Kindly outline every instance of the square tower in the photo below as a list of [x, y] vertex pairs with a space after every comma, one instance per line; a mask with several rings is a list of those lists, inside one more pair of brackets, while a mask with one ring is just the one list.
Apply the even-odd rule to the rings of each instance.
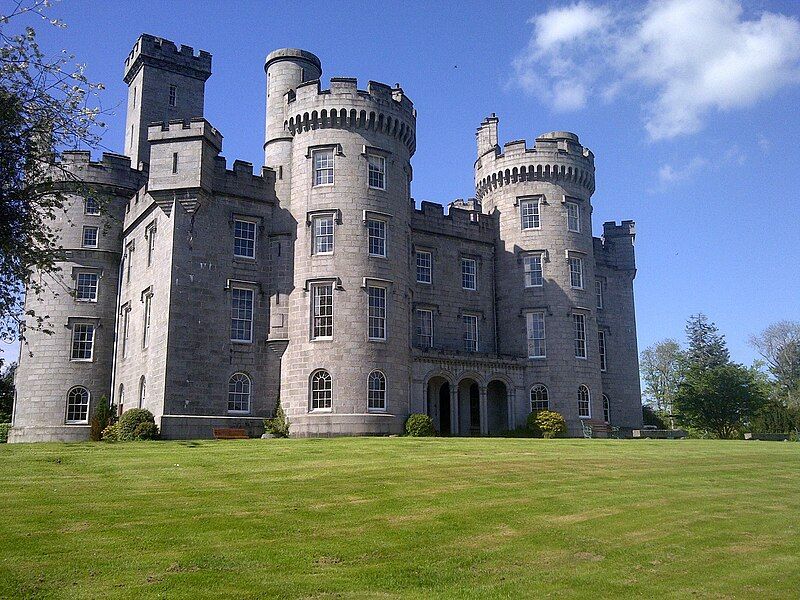
[[151, 158], [148, 139], [148, 125], [154, 122], [165, 122], [173, 120], [186, 120], [203, 116], [205, 82], [211, 74], [211, 54], [202, 50], [196, 56], [192, 47], [182, 45], [179, 49], [174, 42], [143, 33], [139, 38], [125, 61], [124, 81], [129, 85], [124, 150], [134, 167], [147, 167]]

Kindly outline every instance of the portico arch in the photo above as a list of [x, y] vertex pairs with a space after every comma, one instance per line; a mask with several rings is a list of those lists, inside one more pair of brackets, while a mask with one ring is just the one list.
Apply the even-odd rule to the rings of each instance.
[[439, 435], [447, 436], [453, 434], [452, 422], [451, 387], [449, 380], [441, 375], [436, 375], [429, 378], [426, 391], [427, 397], [427, 413], [433, 421], [434, 426]]
[[487, 387], [487, 426], [489, 435], [497, 435], [504, 431], [510, 430], [509, 417], [510, 412], [508, 388], [505, 382], [498, 379], [491, 380]]

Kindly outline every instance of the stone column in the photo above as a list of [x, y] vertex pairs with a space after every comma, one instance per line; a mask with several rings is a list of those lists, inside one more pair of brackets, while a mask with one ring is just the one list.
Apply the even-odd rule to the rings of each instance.
[[457, 435], [460, 433], [459, 414], [459, 387], [457, 383], [456, 385], [451, 386], [450, 391], [451, 428], [451, 435]]
[[483, 436], [487, 436], [489, 432], [488, 421], [488, 411], [487, 390], [485, 387], [481, 387], [479, 391], [480, 424], [480, 434]]
[[516, 416], [515, 412], [516, 408], [516, 394], [517, 390], [513, 388], [508, 389], [507, 408], [508, 427], [509, 431], [513, 431], [516, 426]]

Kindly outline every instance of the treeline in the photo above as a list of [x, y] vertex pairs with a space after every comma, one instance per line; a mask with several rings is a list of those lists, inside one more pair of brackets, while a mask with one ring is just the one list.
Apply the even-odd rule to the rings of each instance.
[[746, 432], [787, 434], [800, 430], [800, 322], [782, 321], [772, 324], [759, 334], [751, 336], [750, 343], [762, 358], [749, 367], [731, 361], [724, 335], [704, 314], [689, 317], [686, 327], [686, 346], [673, 339], [667, 339], [651, 345], [641, 353], [640, 365], [645, 401], [643, 412], [645, 424], [666, 428], [684, 427], [694, 432], [727, 439], [739, 437]]

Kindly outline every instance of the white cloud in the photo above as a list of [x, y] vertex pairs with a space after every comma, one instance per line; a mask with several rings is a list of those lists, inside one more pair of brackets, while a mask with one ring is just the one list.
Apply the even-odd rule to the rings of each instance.
[[613, 102], [625, 97], [624, 90], [630, 90], [637, 99], [643, 99], [645, 127], [651, 139], [664, 139], [699, 131], [711, 111], [749, 107], [772, 95], [782, 87], [800, 82], [800, 23], [796, 18], [765, 12], [754, 18], [745, 18], [739, 0], [659, 0], [624, 18], [614, 18], [608, 6], [583, 2], [552, 10], [531, 19], [533, 33], [527, 48], [514, 62], [516, 81], [522, 88], [539, 96], [558, 110], [573, 110], [582, 108], [595, 97], [604, 102]]
[[697, 156], [686, 164], [676, 168], [669, 164], [665, 164], [660, 167], [658, 171], [658, 180], [662, 185], [666, 185], [687, 180], [705, 167], [708, 163], [707, 159]]

